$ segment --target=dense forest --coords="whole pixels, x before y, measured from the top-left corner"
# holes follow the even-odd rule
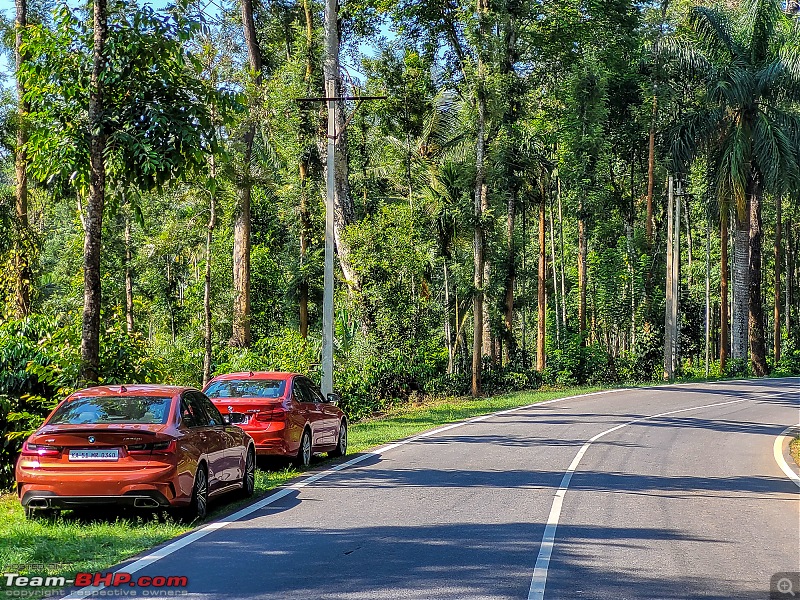
[[[0,83],[0,396],[3,407],[3,481],[21,436],[70,390],[92,383],[161,382],[199,386],[216,373],[238,370],[292,369],[319,379],[327,148],[325,94],[354,99],[339,103],[334,180],[335,298],[335,387],[353,419],[423,394],[478,395],[539,386],[656,381],[661,379],[800,373],[800,202],[800,30],[797,4],[746,0],[711,6],[682,0],[642,3],[619,0],[344,0],[328,24],[320,0],[200,0],[158,8],[113,0],[60,4],[47,0],[16,0],[16,11],[0,20],[4,52],[13,68]]]

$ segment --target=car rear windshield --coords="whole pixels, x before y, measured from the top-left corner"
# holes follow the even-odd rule
[[[249,379],[245,380],[222,380],[211,383],[205,392],[209,398],[279,398],[284,396],[286,385],[286,380],[254,379]]]
[[[165,424],[168,420],[172,397],[128,396],[103,396],[99,397],[84,397],[65,402],[56,411],[47,424],[108,424],[112,423],[127,424]]]

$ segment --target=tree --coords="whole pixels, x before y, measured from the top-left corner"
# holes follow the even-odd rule
[[[233,329],[230,345],[238,347],[248,347],[251,342],[251,255],[251,207],[252,191],[251,166],[256,128],[256,123],[251,117],[246,124],[242,141],[244,145],[242,170],[238,187],[238,199],[234,217],[233,275],[234,291]],[[262,68],[263,60],[255,26],[253,0],[242,0],[242,21],[250,71],[256,88],[254,93],[259,93],[263,80]]]
[[[20,71],[27,90],[25,99],[31,103],[30,159],[32,171],[43,181],[74,187],[79,199],[89,192],[82,218],[84,225],[84,298],[81,342],[82,380],[95,383],[100,376],[101,259],[103,216],[109,189],[126,191],[158,188],[171,179],[205,168],[207,154],[218,150],[208,106],[230,107],[232,98],[209,88],[201,79],[202,65],[186,50],[186,44],[201,25],[180,15],[178,10],[165,19],[148,7],[120,10],[109,14],[104,0],[93,2],[93,24],[90,31],[82,19],[65,5],[56,10],[54,28],[37,27],[31,30],[27,47],[29,59]]]
[[[797,186],[799,171],[796,150],[800,145],[800,116],[791,104],[800,100],[800,55],[797,49],[797,24],[788,18],[776,0],[751,0],[729,20],[727,10],[697,7],[690,12],[691,39],[672,48],[680,72],[686,77],[697,77],[701,85],[701,105],[687,114],[677,128],[672,149],[677,168],[683,170],[700,151],[707,154],[711,176],[723,206],[725,197],[732,197],[736,217],[733,334],[733,358],[746,358],[748,334],[752,368],[757,376],[765,375],[767,370],[762,293],[762,204],[766,193],[781,194],[789,186]]]
[[[105,158],[107,135],[103,116],[105,84],[102,76],[106,68],[105,44],[108,30],[107,0],[93,0],[93,49],[88,111],[89,131],[89,154],[90,172],[89,195],[86,209],[84,247],[84,299],[81,343],[82,379],[87,382],[99,381],[100,327],[101,295],[100,264],[103,213],[105,202],[106,171]]]
[[[19,317],[27,316],[30,311],[30,287],[31,271],[27,254],[26,242],[29,236],[28,209],[28,154],[27,150],[28,134],[27,120],[30,109],[30,103],[26,98],[25,84],[21,72],[27,54],[23,47],[25,30],[27,26],[27,0],[16,0],[15,37],[14,51],[17,80],[18,114],[15,174],[16,172],[16,211],[17,227],[15,259],[16,295],[16,312]]]

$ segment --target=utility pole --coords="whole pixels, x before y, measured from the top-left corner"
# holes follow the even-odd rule
[[[334,205],[335,183],[335,143],[336,139],[335,122],[336,99],[334,79],[325,81],[328,112],[327,137],[327,166],[325,216],[324,290],[323,295],[323,318],[322,381],[321,389],[324,399],[333,391],[333,325],[334,311],[333,307],[334,275],[333,255],[334,251]],[[336,0],[327,0],[326,10],[331,3],[336,7]]]
[[[338,102],[357,101],[355,109],[345,122],[344,126],[345,130],[363,101],[384,100],[388,96],[336,96],[335,80],[327,79],[325,88],[326,96],[297,98],[299,103],[326,102],[328,111],[327,126],[327,145],[325,219],[324,289],[323,294],[323,315],[322,380],[321,390],[324,397],[333,392],[333,349],[334,335],[333,331],[334,313],[333,295],[335,282],[334,277],[334,209],[335,183],[335,154],[336,142],[343,131],[336,131],[336,111]]]

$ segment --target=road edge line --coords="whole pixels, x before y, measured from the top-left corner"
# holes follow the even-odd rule
[[[793,439],[800,431],[800,424],[786,428],[775,440],[773,446],[773,455],[777,464],[787,477],[800,488],[800,477],[788,463],[785,458],[783,449],[785,441]],[[787,435],[788,432],[794,432],[790,435]]]

